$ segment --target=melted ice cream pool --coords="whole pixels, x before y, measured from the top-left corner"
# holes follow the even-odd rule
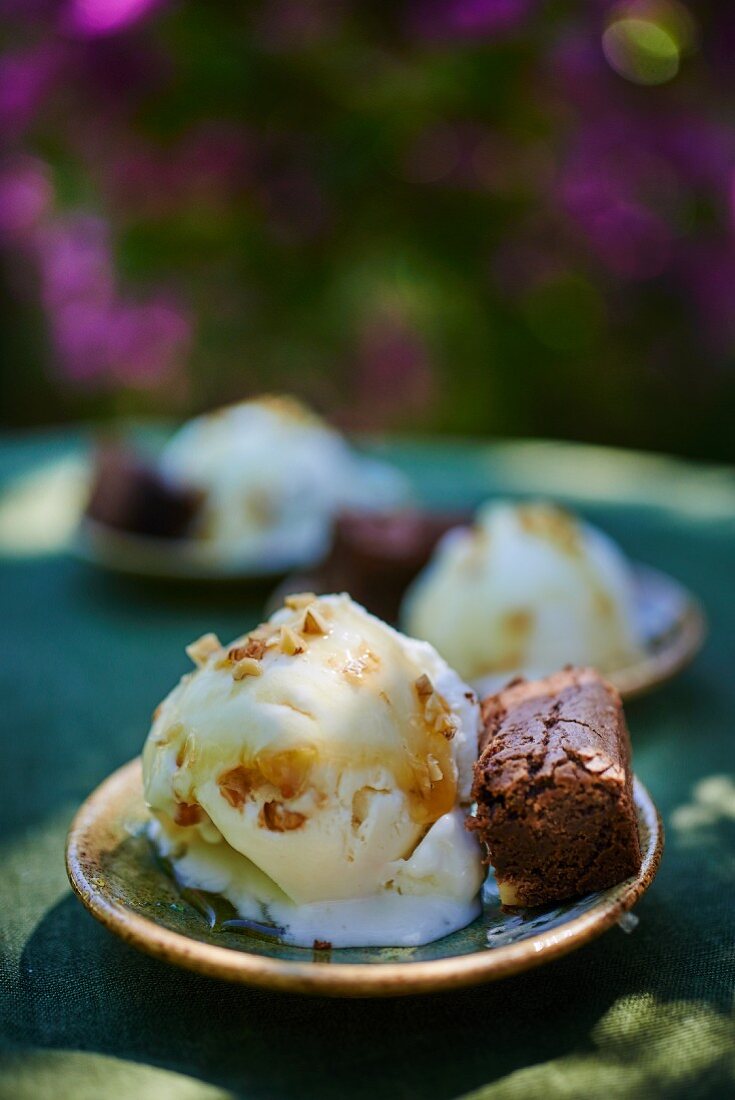
[[[335,946],[410,946],[431,941],[469,923],[480,910],[478,895],[483,877],[479,846],[463,826],[480,723],[476,697],[429,644],[408,639],[343,596],[294,597],[264,625],[225,648],[209,637],[191,651],[201,667],[183,679],[159,707],[143,754],[145,795],[155,818],[150,834],[183,885],[223,894],[244,918],[278,925],[286,942],[306,946],[323,939]]]
[[[453,530],[440,543],[430,564],[415,582],[404,600],[402,619],[407,632],[432,642],[456,670],[484,694],[516,674],[541,678],[566,664],[591,665],[605,673],[625,667],[642,656],[642,636],[635,612],[633,580],[629,564],[616,544],[605,534],[553,505],[542,503],[512,505],[504,503],[485,505],[479,512],[473,527]]]

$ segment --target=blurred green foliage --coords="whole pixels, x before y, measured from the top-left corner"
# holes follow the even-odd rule
[[[6,196],[16,197],[19,172],[41,189],[34,216],[12,220],[3,237],[4,420],[17,425],[70,417],[151,411],[182,415],[262,389],[295,391],[348,427],[575,438],[721,458],[734,457],[730,419],[735,393],[735,256],[730,198],[734,146],[728,95],[733,74],[720,55],[733,21],[713,4],[689,13],[673,0],[635,6],[653,29],[643,45],[676,15],[675,52],[658,87],[625,79],[625,35],[606,56],[603,38],[622,5],[444,0],[407,3],[139,3],[110,27],[103,0],[16,5],[0,82],[0,117],[4,88],[47,67],[36,98],[4,110],[10,150],[2,168]],[[84,23],[98,8],[108,23]]]

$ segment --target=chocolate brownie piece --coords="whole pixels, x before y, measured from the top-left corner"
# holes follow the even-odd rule
[[[385,620],[396,622],[401,601],[408,586],[428,562],[438,542],[450,529],[469,522],[469,516],[459,512],[426,512],[410,509],[388,512],[379,512],[348,510],[339,515],[334,526],[332,550],[321,571],[320,587],[327,591],[348,591],[354,599]]]
[[[482,703],[483,727],[480,759],[475,763],[473,794],[478,810],[468,823],[487,847],[489,862],[494,866],[503,905],[538,906],[609,887],[637,873],[642,862],[633,793],[629,738],[619,693],[592,669],[567,669],[539,681],[515,681]]]
[[[193,490],[173,485],[163,478],[154,465],[121,445],[106,445],[99,449],[96,459],[93,485],[86,511],[91,519],[116,529],[159,538],[181,538],[188,536],[202,502],[201,494]]]

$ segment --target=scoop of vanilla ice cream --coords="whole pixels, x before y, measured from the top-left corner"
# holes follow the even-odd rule
[[[343,506],[392,506],[407,497],[406,479],[390,466],[356,454],[341,435],[292,397],[267,397],[235,404],[191,420],[176,433],[163,450],[160,461],[162,474],[174,482],[202,491],[204,500],[196,535],[235,553],[262,556],[272,552],[296,562],[318,558],[327,548],[331,518]]]
[[[626,666],[641,655],[641,638],[635,615],[631,569],[619,548],[606,535],[553,505],[544,503],[514,504],[489,504],[480,509],[473,527],[451,531],[437,548],[433,559],[405,596],[402,619],[407,632],[432,642],[461,675],[483,689],[515,673],[541,677],[568,663],[594,666],[605,673]]]
[[[482,874],[479,847],[463,826],[462,801],[468,801],[479,730],[479,709],[475,696],[430,645],[404,637],[343,595],[317,597],[294,596],[262,626],[224,649],[210,635],[190,651],[201,667],[184,678],[159,707],[143,753],[145,795],[156,819],[154,838],[185,884],[222,892],[246,916],[278,923],[289,942],[312,944],[314,937],[341,944],[425,942],[467,923],[476,915]]]

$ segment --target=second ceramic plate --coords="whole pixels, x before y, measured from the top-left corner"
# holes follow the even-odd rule
[[[92,564],[117,573],[134,577],[173,581],[216,582],[277,578],[297,568],[305,568],[325,555],[326,545],[315,547],[306,561],[277,547],[256,556],[236,555],[226,556],[214,545],[204,541],[163,539],[121,531],[85,518],[80,524],[72,547],[76,556]]]
[[[633,563],[635,609],[643,642],[643,656],[633,664],[605,674],[626,701],[651,691],[674,677],[693,660],[702,645],[706,632],[706,620],[699,602],[682,584],[666,574],[638,563]],[[289,592],[309,590],[322,594],[325,590],[317,573],[300,572],[283,581],[272,595],[266,608],[268,614],[275,610]],[[514,674],[507,672],[484,677],[472,684],[481,697],[501,689]]]
[[[636,564],[634,571],[636,590],[636,609],[646,650],[643,658],[634,664],[607,675],[618,689],[625,701],[646,693],[672,678],[691,662],[703,644],[706,631],[706,622],[702,608],[694,596],[677,581],[668,575],[646,566]]]

